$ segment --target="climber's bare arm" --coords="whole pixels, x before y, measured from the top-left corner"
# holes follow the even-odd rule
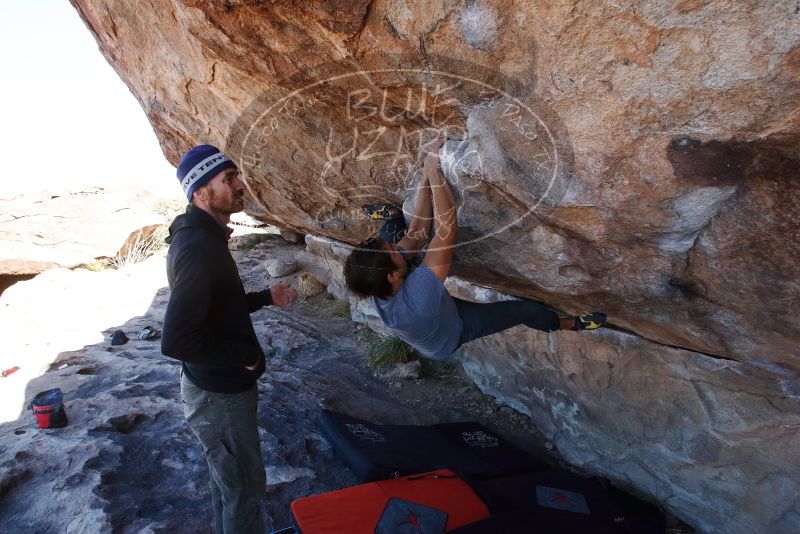
[[[425,160],[423,171],[428,180],[431,193],[436,230],[423,262],[443,283],[448,275],[452,260],[454,245],[457,234],[457,219],[454,199],[448,183],[440,171],[439,150],[446,139],[441,134],[431,146]]]
[[[409,252],[415,252],[420,250],[427,244],[430,239],[431,224],[433,219],[431,195],[428,177],[423,175],[421,180],[419,186],[414,213],[406,235],[398,242],[398,246]]]

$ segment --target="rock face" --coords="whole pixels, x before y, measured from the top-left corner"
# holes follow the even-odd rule
[[[629,333],[607,329],[594,332],[557,332],[549,335],[520,326],[508,331],[466,344],[457,354],[466,372],[482,390],[530,417],[540,431],[554,443],[560,455],[574,465],[644,492],[702,532],[795,532],[800,530],[800,464],[796,461],[800,443],[800,382],[795,374],[770,366],[742,363],[661,345]],[[321,259],[328,273],[329,292],[350,299],[352,318],[384,331],[373,305],[342,290],[344,247],[331,240],[309,236],[306,243],[309,253]],[[495,290],[477,286],[455,276],[447,279],[448,290],[456,297],[478,302],[492,302],[512,298]]]
[[[645,2],[439,1],[411,7],[402,1],[240,2],[156,1],[151,10],[141,11],[123,0],[72,0],[106,56],[143,105],[170,160],[176,163],[181,152],[201,141],[224,146],[244,170],[253,194],[250,213],[275,225],[355,243],[376,229],[357,213],[361,203],[378,200],[401,202],[413,183],[415,154],[434,129],[448,130],[447,170],[459,192],[461,239],[455,272],[465,279],[572,310],[604,309],[616,323],[657,341],[741,360],[757,358],[799,370],[797,312],[800,273],[798,140],[800,135],[800,16],[788,2],[735,2],[725,6],[698,0]]]
[[[378,229],[358,212],[363,202],[402,202],[414,189],[420,145],[440,129],[448,132],[442,165],[458,196],[460,233],[454,273],[468,282],[543,301],[565,311],[606,310],[615,325],[653,342],[608,335],[590,342],[526,338],[514,343],[554,343],[586,351],[585,365],[609,351],[643,362],[619,395],[632,410],[641,400],[634,381],[661,376],[664,422],[682,420],[699,436],[717,413],[748,409],[748,421],[758,420],[758,403],[742,408],[735,396],[702,392],[690,384],[707,382],[704,362],[727,357],[728,370],[713,372],[721,391],[742,390],[740,380],[752,380],[752,399],[767,399],[796,422],[736,427],[741,440],[767,440],[777,431],[797,450],[796,415],[800,297],[800,14],[791,2],[737,0],[724,4],[699,0],[605,2],[485,1],[436,1],[224,2],[154,0],[149,11],[122,0],[71,0],[96,38],[103,53],[142,104],[170,161],[200,141],[220,145],[237,160],[250,188],[249,214],[279,227],[354,244]],[[762,518],[776,528],[796,524],[799,512],[751,510],[746,489],[726,486],[749,479],[749,474],[714,477],[679,466],[678,456],[657,459],[636,452],[638,463],[656,471],[649,482],[628,472],[608,447],[593,463],[575,452],[574,459],[651,489],[668,477],[682,477],[669,506],[701,526],[742,531]],[[534,371],[515,362],[521,346],[507,342],[493,355],[503,377],[493,379],[488,361],[470,366],[478,383],[531,412],[534,400],[544,409],[558,391],[596,408],[611,394],[596,384],[577,393],[564,366],[544,394],[517,399],[507,384],[538,383]],[[657,449],[670,446],[672,436],[576,412],[574,430],[586,425],[586,439],[574,446],[583,451],[593,446],[589,423],[612,438],[631,432]],[[718,470],[729,464],[687,438],[681,445],[696,466]],[[712,495],[730,495],[737,515],[750,518],[738,526]],[[717,429],[710,435],[729,446],[734,459],[748,456]],[[702,424],[684,415],[683,401],[711,419]],[[769,479],[764,471],[763,484],[786,489],[785,478]]]
[[[800,465],[797,460],[800,416],[799,381],[753,365],[714,358],[656,344],[630,334],[609,330],[592,333],[560,332],[549,335],[522,327],[463,346],[463,366],[481,389],[531,417],[539,429],[552,440],[561,455],[572,464],[632,486],[652,496],[703,532],[795,532],[800,530]],[[451,293],[478,301],[489,298],[465,284],[450,284]]]
[[[295,261],[287,261],[276,259],[266,265],[266,270],[271,277],[281,277],[292,273],[297,270],[298,267]]]

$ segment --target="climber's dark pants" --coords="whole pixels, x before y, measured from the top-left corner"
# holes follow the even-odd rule
[[[209,392],[198,387],[182,374],[181,379],[181,393],[185,417],[192,431],[200,441],[204,450],[209,472],[215,529],[216,534],[265,533],[265,525],[262,510],[262,500],[266,493],[266,479],[257,422],[257,399],[258,391],[255,385],[248,391],[230,394]]]
[[[540,303],[529,300],[505,301],[490,303],[476,303],[454,298],[461,319],[463,323],[463,328],[458,347],[473,340],[494,334],[522,324],[532,328],[546,332],[551,332],[560,328],[559,316]]]

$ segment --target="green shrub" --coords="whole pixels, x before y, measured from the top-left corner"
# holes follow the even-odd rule
[[[396,363],[408,363],[416,358],[410,346],[396,336],[383,338],[372,344],[368,362],[369,366],[373,368],[378,368],[390,365]]]
[[[248,251],[252,249],[257,245],[265,241],[270,238],[270,234],[264,233],[250,233],[242,236],[243,240],[242,244],[240,245],[239,250],[244,251]]]

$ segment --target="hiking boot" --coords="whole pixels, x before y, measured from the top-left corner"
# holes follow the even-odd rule
[[[400,213],[400,208],[387,204],[369,204],[362,207],[362,210],[371,218],[377,220],[389,220],[397,217]]]
[[[578,316],[575,317],[575,328],[577,331],[588,330],[595,330],[605,325],[607,318],[604,313],[594,312],[590,314]]]

